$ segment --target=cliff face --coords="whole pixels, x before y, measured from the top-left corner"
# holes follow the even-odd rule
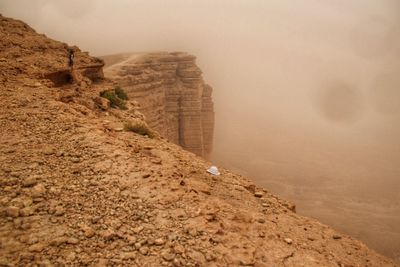
[[[105,74],[108,78],[112,78],[115,82],[126,90],[129,96],[139,102],[141,112],[146,116],[147,124],[169,140],[196,154],[207,158],[212,149],[214,121],[213,103],[211,98],[212,88],[203,81],[202,72],[196,64],[194,56],[184,53],[171,53],[127,54],[107,56],[103,57],[106,63]]]

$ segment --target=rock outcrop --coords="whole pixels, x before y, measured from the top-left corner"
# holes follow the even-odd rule
[[[103,80],[103,69],[104,63],[101,59],[92,57],[86,52],[82,52],[78,47],[69,45],[48,38],[43,34],[38,34],[29,26],[21,21],[8,19],[0,16],[0,75],[1,81],[7,81],[21,75],[28,75],[40,79],[45,78],[52,82],[53,85],[60,86],[71,84],[77,82],[82,85],[86,85]],[[74,64],[70,67],[69,60],[69,54],[71,50],[74,54]]]
[[[214,114],[212,98],[212,88],[203,81],[202,72],[196,64],[194,56],[182,52],[170,53],[162,53],[134,54],[121,54],[102,57],[106,63],[105,73],[107,77],[111,78],[126,90],[130,97],[138,101],[141,106],[140,110],[146,117],[147,123],[167,139],[198,155],[207,158],[212,149],[214,122]]]

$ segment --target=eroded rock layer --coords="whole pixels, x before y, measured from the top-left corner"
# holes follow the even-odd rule
[[[126,90],[129,96],[138,101],[141,107],[140,111],[144,114],[149,125],[169,140],[198,155],[206,157],[210,154],[212,147],[214,120],[213,102],[211,98],[212,88],[203,81],[202,72],[196,64],[194,56],[180,52],[172,53],[160,52],[162,53],[138,54],[121,54],[102,57],[106,63],[105,73],[107,77],[111,78]]]

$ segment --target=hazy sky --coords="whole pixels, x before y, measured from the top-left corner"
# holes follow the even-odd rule
[[[349,232],[356,235],[360,229],[373,234],[359,236],[388,255],[400,255],[400,197],[398,193],[400,168],[400,0],[394,0],[167,0],[0,0],[0,11],[3,15],[24,20],[39,32],[55,39],[74,44],[94,55],[103,55],[123,52],[162,51],[186,51],[197,56],[206,81],[213,85],[216,116],[214,160],[223,165],[238,169],[278,193],[295,200],[302,211],[339,227],[350,225],[358,219],[362,222]],[[350,199],[365,203],[372,201],[382,203],[371,212],[364,208],[350,206],[347,212],[333,210],[328,203],[334,199],[334,206],[345,206],[337,199],[338,195],[350,203]],[[365,220],[373,221],[375,215],[378,232],[365,228]],[[356,214],[365,211],[366,217],[352,218]],[[394,210],[383,210],[393,204]],[[330,199],[321,201],[328,194]]]
[[[231,98],[237,100],[250,99],[254,101],[253,94],[243,94],[243,90],[261,91],[267,93],[266,97],[282,97],[288,102],[286,94],[277,94],[284,86],[288,89],[299,82],[291,82],[300,79],[310,79],[314,82],[317,75],[319,79],[354,80],[355,74],[361,82],[355,82],[359,85],[370,78],[370,72],[391,72],[398,63],[400,40],[400,0],[304,0],[300,1],[278,0],[244,0],[240,1],[230,0],[219,1],[209,0],[198,1],[122,0],[116,1],[94,0],[0,0],[0,10],[4,15],[22,19],[40,32],[46,33],[49,37],[77,45],[95,55],[101,55],[119,52],[166,50],[170,51],[183,50],[197,55],[207,81],[217,88],[215,94],[216,100],[227,97],[219,95],[221,88],[231,87]],[[301,90],[300,97],[308,97],[308,90],[303,87],[298,89],[290,88],[292,92]],[[280,87],[279,91],[270,89],[275,85]],[[263,107],[263,102],[254,104]],[[332,71],[338,76],[333,78]],[[290,84],[283,84],[290,79]],[[268,93],[264,87],[269,87]],[[398,74],[384,74],[394,76]],[[290,73],[293,77],[287,77]]]

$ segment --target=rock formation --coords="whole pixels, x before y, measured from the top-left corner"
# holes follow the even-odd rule
[[[60,86],[39,73],[52,73],[66,67],[65,45],[36,34],[26,24],[0,16],[0,216],[0,266],[211,266],[319,266],[398,266],[393,261],[378,254],[360,242],[314,220],[297,215],[292,204],[275,196],[244,177],[220,168],[221,175],[217,177],[205,172],[211,163],[159,137],[150,138],[128,131],[122,127],[126,120],[141,120],[134,103],[127,103],[127,110],[112,108],[98,99],[99,93],[113,85],[107,81],[95,82],[83,75],[81,81],[73,80]],[[96,63],[97,59],[78,53],[82,59]],[[189,70],[184,75],[195,74]]]
[[[6,81],[18,75],[27,74],[38,79],[44,78],[48,79],[56,86],[61,86],[72,83],[74,79],[81,84],[89,84],[100,81],[104,78],[103,73],[103,68],[104,64],[101,59],[90,57],[87,52],[83,52],[76,46],[71,47],[64,43],[52,40],[48,38],[43,34],[38,34],[30,27],[26,24],[20,21],[6,19],[0,15],[1,31],[0,40],[0,51],[3,51],[0,61],[1,66],[0,73],[1,81]],[[69,50],[74,51],[75,58],[73,67],[69,67]],[[13,61],[13,64],[8,64],[8,61]],[[21,38],[14,38],[17,34]]]
[[[131,98],[137,100],[141,106],[140,110],[145,116],[148,124],[169,140],[196,154],[207,158],[211,151],[212,147],[214,120],[213,102],[211,98],[212,88],[203,81],[201,71],[195,62],[195,57],[186,53],[170,53],[124,54],[107,56],[103,57],[106,63],[105,73],[107,77],[111,78],[126,90]]]

